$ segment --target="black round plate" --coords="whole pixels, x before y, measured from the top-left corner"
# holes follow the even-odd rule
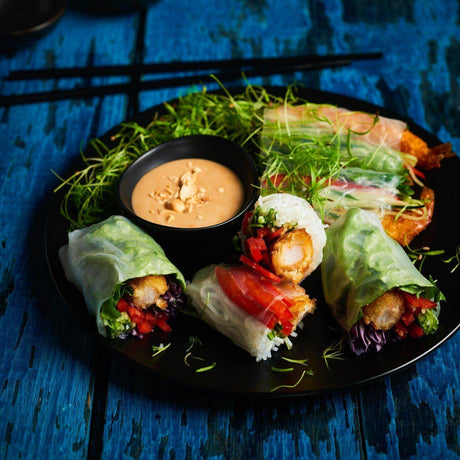
[[[388,344],[380,353],[357,357],[345,353],[345,360],[328,360],[329,369],[323,357],[323,351],[340,337],[324,303],[318,269],[303,284],[307,293],[316,298],[318,307],[314,315],[305,319],[303,328],[293,340],[294,347],[289,351],[284,347],[275,352],[272,359],[257,363],[255,359],[195,317],[182,315],[176,319],[171,334],[159,333],[148,335],[141,340],[137,339],[122,340],[105,338],[97,333],[95,322],[88,314],[84,300],[77,288],[67,281],[58,258],[58,249],[67,243],[67,223],[62,217],[58,209],[63,194],[57,193],[52,197],[45,230],[46,250],[50,271],[60,295],[78,320],[75,327],[85,326],[108,349],[121,354],[159,376],[204,390],[250,396],[276,397],[309,395],[349,388],[370,382],[406,368],[438,347],[459,329],[460,321],[458,271],[451,273],[452,264],[448,265],[439,257],[428,258],[423,265],[424,274],[438,280],[438,285],[448,300],[442,306],[438,332],[420,339]],[[432,224],[411,244],[413,248],[428,246],[434,249],[445,249],[446,256],[454,254],[458,239],[452,211],[452,203],[459,203],[460,195],[457,183],[460,172],[460,159],[452,158],[445,161],[442,168],[429,172],[425,183],[436,191],[435,213]],[[391,111],[356,99],[318,90],[299,89],[299,96],[316,103],[329,103],[355,110],[365,111],[399,119],[404,119]],[[441,143],[438,138],[406,119],[412,132],[425,140],[430,147]],[[155,112],[162,112],[162,105],[136,115],[133,119],[142,125],[148,124]],[[315,374],[298,381],[306,367],[286,362],[282,357],[294,359],[308,359],[308,366]],[[152,346],[171,344],[164,352],[152,359]],[[202,344],[194,343],[191,354],[202,359],[185,358],[192,338],[198,338]],[[271,367],[294,367],[293,371],[286,373],[275,373]],[[110,144],[110,136],[120,128],[116,126],[100,139]],[[267,88],[271,94],[284,95],[285,88]],[[196,372],[197,368],[213,364],[214,368],[205,372]],[[238,88],[231,91],[237,93],[243,90]],[[191,273],[184,272],[189,280]]]

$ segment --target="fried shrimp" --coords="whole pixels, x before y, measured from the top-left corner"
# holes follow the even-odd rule
[[[164,309],[167,307],[167,303],[161,296],[166,293],[169,288],[169,286],[165,276],[161,275],[150,275],[143,277],[130,279],[129,284],[133,289],[132,300],[133,305],[138,308],[143,309],[147,308],[152,305],[156,305],[159,309]]]
[[[363,319],[365,324],[371,324],[376,329],[385,331],[390,329],[397,324],[405,310],[404,296],[396,289],[388,291],[369,304],[363,307]]]
[[[311,236],[303,229],[296,229],[277,239],[271,252],[271,259],[275,274],[284,279],[288,279],[294,283],[298,283],[304,279],[309,269],[313,259],[313,246]]]
[[[403,246],[409,245],[411,241],[431,223],[435,202],[435,195],[433,190],[427,187],[424,187],[419,198],[425,202],[425,207],[420,210],[408,210],[400,215],[397,213],[385,215],[382,220],[382,224],[387,234]]]
[[[405,130],[402,135],[400,143],[400,150],[405,153],[409,153],[417,158],[417,167],[427,170],[440,167],[443,159],[455,156],[455,154],[452,150],[452,145],[448,143],[441,144],[435,147],[430,149],[425,141],[409,131]]]
[[[289,282],[281,282],[278,286],[283,293],[290,298],[295,301],[294,305],[289,308],[294,317],[292,321],[295,329],[299,322],[303,319],[306,314],[311,314],[315,311],[316,305],[316,300],[311,298],[306,294],[304,288],[296,284]]]

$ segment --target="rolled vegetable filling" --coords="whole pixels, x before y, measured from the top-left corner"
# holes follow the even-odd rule
[[[184,306],[184,297],[182,293],[182,288],[171,276],[155,275],[148,275],[129,280],[116,287],[112,297],[104,302],[101,308],[101,317],[110,337],[124,338],[129,335],[141,336],[151,332],[158,328],[166,332],[172,331],[168,321],[176,316],[178,309]]]
[[[264,276],[275,282],[286,280],[294,283],[298,283],[315,270],[322,260],[322,251],[326,238],[322,223],[309,203],[305,200],[289,194],[274,194],[260,198],[256,204],[254,210],[245,215],[239,236],[243,254],[240,260]]]

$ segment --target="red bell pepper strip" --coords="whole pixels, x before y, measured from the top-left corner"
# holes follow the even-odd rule
[[[270,229],[266,227],[261,227],[263,228],[258,228],[256,229],[256,233],[258,238],[265,238],[269,233],[270,235]]]
[[[426,178],[425,174],[421,171],[413,167],[411,168],[414,174],[419,177],[423,179],[427,179]]]
[[[117,310],[120,312],[127,312],[128,308],[130,305],[127,300],[123,297],[121,297],[116,306]]]
[[[280,236],[285,230],[282,226],[281,228],[277,229],[278,230],[270,231],[269,233],[266,237],[266,241],[269,242]]]
[[[260,262],[263,258],[262,252],[259,249],[256,242],[256,238],[251,237],[246,240],[245,243],[247,253],[254,262]]]
[[[409,293],[405,291],[401,291],[405,300],[406,304],[418,310],[425,309],[429,309],[436,308],[437,304],[435,301],[429,300],[423,297],[418,297],[414,294]]]
[[[415,317],[413,313],[409,312],[405,312],[401,317],[400,320],[405,326],[409,326],[411,324],[415,321]]]
[[[412,338],[419,338],[423,336],[424,334],[423,328],[416,323],[415,322],[411,324],[410,324],[407,329],[408,331],[408,335]]]
[[[293,317],[286,304],[282,300],[282,294],[278,291],[273,291],[266,285],[270,283],[262,283],[250,276],[246,280],[246,286],[252,298],[260,305],[274,313],[280,321],[291,320]]]
[[[253,213],[251,212],[246,212],[243,219],[241,231],[242,231],[242,235],[244,236],[247,234],[249,223],[252,217]]]
[[[240,256],[240,261],[252,268],[257,272],[263,276],[264,276],[274,282],[277,283],[281,282],[281,278],[264,268],[247,257],[243,255]]]

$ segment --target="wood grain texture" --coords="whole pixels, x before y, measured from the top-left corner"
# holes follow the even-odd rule
[[[49,277],[43,246],[44,216],[52,190],[58,182],[51,169],[62,175],[70,167],[83,144],[121,121],[125,117],[126,97],[120,96],[99,100],[14,107],[0,110],[0,137],[2,141],[0,167],[1,176],[0,221],[1,259],[0,316],[2,339],[0,369],[1,381],[0,450],[3,458],[87,458],[96,362],[94,356],[94,338],[81,333],[59,299]],[[93,64],[109,61],[128,62],[134,45],[133,37],[134,17],[117,18],[101,27],[98,21],[88,22],[68,13],[51,33],[27,48],[19,49],[12,59],[2,59],[1,68],[28,67]],[[3,86],[2,91],[34,91],[52,87],[52,82],[30,82]]]
[[[117,454],[127,458],[249,458],[260,459],[273,457],[281,459],[298,458],[346,458],[350,454],[355,458],[360,457],[360,428],[354,393],[306,399],[286,400],[284,402],[233,398],[227,395],[209,395],[156,380],[151,375],[129,365],[123,360],[113,359],[106,418],[103,458],[111,458]]]
[[[406,371],[359,389],[319,397],[280,401],[257,401],[198,393],[160,381],[120,357],[110,355],[96,345],[93,338],[80,332],[51,285],[43,258],[42,235],[47,199],[57,182],[50,169],[64,174],[85,144],[137,110],[145,109],[191,90],[184,88],[141,93],[137,101],[121,96],[0,109],[0,326],[3,330],[0,367],[0,452],[3,458],[203,458],[275,458],[280,459],[303,458],[460,458],[459,334],[429,356]],[[103,16],[72,5],[55,28],[30,45],[11,49],[0,57],[0,77],[10,69],[50,66],[86,65],[283,55],[307,53],[341,53],[381,50],[386,54],[382,62],[358,63],[346,68],[251,79],[254,84],[285,85],[297,80],[306,86],[344,94],[379,104],[411,118],[460,152],[460,86],[460,25],[458,1],[403,1],[370,3],[363,0],[325,0],[280,2],[224,0],[210,8],[206,1],[164,0],[147,3],[145,11]],[[87,81],[0,83],[1,94],[61,88]],[[94,79],[94,83],[122,81],[113,79]]]

